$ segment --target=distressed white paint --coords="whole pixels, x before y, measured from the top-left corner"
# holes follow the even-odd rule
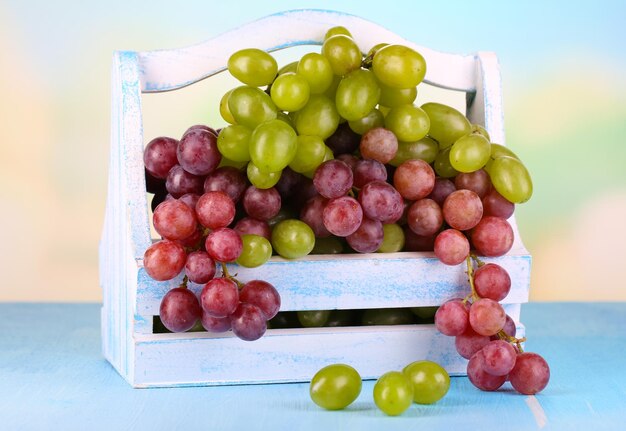
[[[484,124],[495,142],[505,143],[499,67],[494,54],[455,55],[436,52],[406,40],[377,25],[354,16],[330,11],[288,11],[267,17],[197,45],[181,49],[145,52],[118,52],[114,55],[112,74],[112,121],[108,192],[105,220],[100,247],[100,282],[103,288],[102,333],[104,355],[131,384],[138,387],[300,381],[308,380],[322,365],[340,361],[357,365],[365,378],[372,378],[417,359],[428,358],[441,363],[453,374],[464,374],[465,361],[454,352],[451,338],[440,336],[432,325],[414,326],[271,330],[259,341],[248,343],[229,335],[195,334],[152,334],[152,316],[158,313],[158,304],[165,291],[179,282],[157,283],[147,277],[142,266],[142,255],[151,242],[144,180],[141,93],[175,90],[224,70],[228,56],[241,47],[257,47],[269,51],[305,44],[319,45],[328,27],[342,25],[350,28],[363,52],[380,41],[410,45],[423,54],[428,66],[426,81],[437,86],[468,92],[468,117],[475,123]],[[281,293],[284,310],[371,308],[437,305],[454,296],[463,296],[468,292],[463,266],[449,267],[438,262],[430,252],[339,256],[311,256],[294,262],[276,258],[259,269],[230,268],[243,279],[262,278],[274,283]],[[527,301],[530,281],[530,257],[521,240],[513,217],[512,222],[516,238],[513,250],[507,255],[494,260],[508,269],[514,285],[504,307],[519,323],[520,304]]]

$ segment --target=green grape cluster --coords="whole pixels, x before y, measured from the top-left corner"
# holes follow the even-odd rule
[[[373,400],[377,407],[386,414],[390,416],[400,415],[414,403],[421,404],[432,404],[438,401],[447,394],[450,384],[450,378],[445,369],[435,362],[426,360],[419,360],[408,365],[401,371],[391,371],[384,374],[378,379],[373,388]],[[312,400],[321,407],[330,410],[339,410],[347,407],[358,398],[362,388],[362,380],[358,372],[351,366],[344,364],[333,364],[322,368],[313,377],[310,384],[310,395]]]
[[[325,143],[342,122],[348,121],[351,129],[362,135],[374,127],[384,126],[395,133],[400,141],[415,142],[425,137],[429,128],[429,119],[425,112],[412,104],[417,94],[416,86],[423,80],[426,69],[424,58],[417,52],[405,46],[382,44],[377,45],[364,56],[348,30],[342,27],[333,27],[327,32],[320,53],[309,53],[279,69],[275,59],[269,53],[256,49],[245,49],[235,52],[228,61],[228,71],[244,84],[225,93],[220,102],[220,114],[229,125],[222,130],[218,139],[218,147],[225,160],[221,164],[247,165],[247,177],[255,187],[267,189],[274,186],[280,179],[282,170],[287,168],[311,178],[320,164],[334,157],[333,152]],[[400,157],[406,158],[416,154],[408,147]],[[386,120],[382,110],[389,111]]]

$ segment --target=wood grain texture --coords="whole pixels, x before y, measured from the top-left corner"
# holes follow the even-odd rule
[[[406,40],[375,24],[352,15],[320,10],[298,10],[271,15],[197,45],[181,49],[143,52],[120,51],[114,54],[112,72],[112,119],[108,193],[105,220],[100,247],[100,282],[103,288],[102,337],[104,355],[132,385],[153,386],[252,382],[257,374],[257,381],[299,381],[304,377],[295,365],[310,345],[318,343],[334,345],[336,351],[331,354],[320,350],[305,372],[330,357],[356,361],[366,350],[388,353],[372,356],[371,375],[383,369],[396,367],[401,358],[425,352],[455,373],[462,373],[462,365],[449,354],[449,346],[442,342],[434,328],[380,328],[354,333],[342,330],[313,333],[305,331],[292,333],[288,343],[278,341],[283,335],[277,333],[258,343],[245,343],[245,350],[227,337],[176,335],[151,337],[153,317],[165,292],[180,283],[180,278],[159,284],[147,276],[142,266],[142,255],[151,243],[143,164],[142,93],[174,90],[210,76],[224,69],[229,56],[238,49],[253,46],[270,51],[303,44],[320,44],[327,29],[334,25],[343,25],[351,29],[360,48],[365,51],[381,40],[413,46],[425,56],[428,66],[426,81],[435,85],[467,92],[467,115],[472,122],[484,125],[497,142],[503,143],[504,133],[500,73],[495,54],[482,52],[472,55],[458,55],[439,53]],[[333,256],[310,256],[292,262],[276,257],[258,269],[230,268],[244,280],[259,278],[272,282],[282,294],[282,310],[357,309],[438,305],[453,297],[465,296],[468,291],[463,265],[452,267],[442,265],[430,252]],[[531,259],[521,240],[514,217],[510,219],[516,237],[513,249],[505,256],[490,260],[499,263],[509,271],[513,282],[511,293],[505,301],[512,316],[519,324],[520,304],[528,301]],[[259,358],[256,374],[250,374],[248,369],[230,366],[225,359],[234,354],[247,358],[248,363]],[[272,360],[277,357],[293,366],[277,370]],[[206,350],[217,352],[214,364],[206,364]],[[413,351],[402,350],[407,342],[418,344]],[[192,283],[191,288],[197,292],[201,287]],[[176,357],[175,351],[185,352]]]
[[[225,431],[247,429],[306,430],[389,430],[426,429],[431,431],[468,430],[586,430],[609,431],[621,430],[626,422],[626,374],[623,352],[626,341],[626,303],[529,303],[522,306],[528,339],[526,350],[541,353],[551,366],[551,381],[546,389],[529,402],[529,397],[514,394],[507,383],[502,390],[492,393],[481,392],[472,386],[466,377],[452,377],[449,394],[433,406],[412,405],[401,417],[387,418],[376,407],[372,399],[373,380],[365,381],[359,398],[344,411],[333,412],[320,409],[309,398],[308,383],[178,388],[151,390],[133,390],[102,357],[99,324],[100,304],[21,304],[1,303],[0,311],[0,429],[37,431],[55,429],[72,430],[146,430],[179,429],[183,430],[206,429]],[[531,406],[537,403],[543,412],[545,425],[542,429]]]

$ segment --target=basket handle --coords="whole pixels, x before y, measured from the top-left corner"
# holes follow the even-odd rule
[[[186,48],[138,52],[141,76],[141,90],[145,93],[171,91],[187,86],[225,70],[228,59],[233,52],[241,49],[254,47],[270,52],[300,45],[321,45],[325,33],[330,27],[341,25],[350,29],[359,47],[366,52],[376,44],[382,42],[406,45],[420,52],[427,62],[427,72],[424,81],[438,87],[474,93],[476,89],[475,64],[477,60],[475,55],[457,55],[438,52],[418,45],[399,36],[376,24],[353,15],[327,10],[292,10],[271,15],[249,23],[204,42]]]

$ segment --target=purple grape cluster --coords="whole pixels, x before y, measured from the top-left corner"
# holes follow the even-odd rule
[[[260,280],[253,280],[243,284],[229,274],[224,264],[237,261],[244,251],[245,234],[267,237],[269,228],[264,221],[276,215],[280,207],[280,197],[276,191],[259,190],[249,185],[241,171],[232,167],[219,165],[222,158],[216,146],[217,131],[205,126],[193,126],[185,132],[180,141],[165,137],[153,138],[144,151],[147,190],[155,194],[153,201],[153,226],[161,238],[145,251],[143,264],[148,275],[158,281],[171,280],[184,271],[185,277],[182,284],[166,293],[160,304],[160,321],[170,332],[190,331],[200,320],[205,331],[224,332],[230,330],[241,339],[249,341],[258,339],[265,333],[268,321],[276,315],[280,307],[280,294],[270,283]],[[248,218],[241,218],[233,227],[238,201],[242,203]],[[188,281],[203,285],[199,298],[187,287]],[[221,264],[221,277],[215,277]]]
[[[493,391],[499,389],[508,379],[515,390],[523,394],[531,395],[541,391],[547,386],[550,376],[550,370],[546,360],[536,353],[523,352],[521,344],[524,339],[516,339],[516,327],[512,318],[508,316],[499,302],[507,296],[511,287],[511,280],[507,271],[499,265],[492,263],[485,264],[477,258],[468,259],[468,275],[473,293],[466,299],[457,298],[448,301],[441,305],[435,315],[435,325],[442,334],[455,337],[455,346],[458,353],[469,361],[467,367],[467,374],[473,385],[484,391]],[[478,268],[474,271],[472,260],[478,262]]]

